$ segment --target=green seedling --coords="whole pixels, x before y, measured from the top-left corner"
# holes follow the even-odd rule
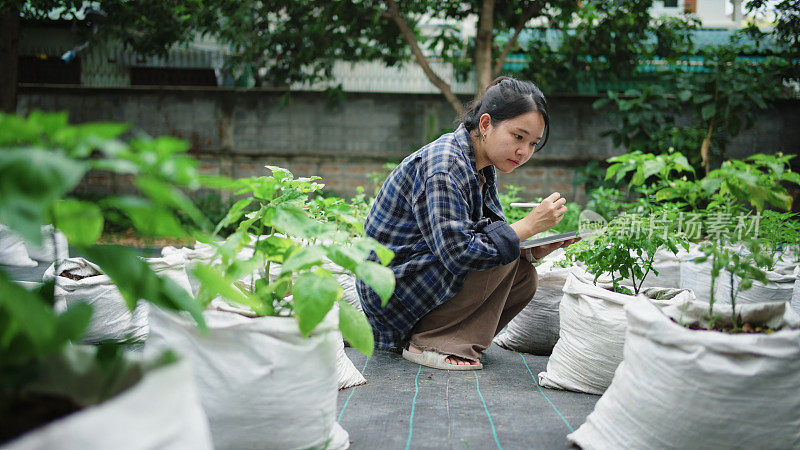
[[[234,223],[237,231],[216,247],[222,263],[215,269],[201,266],[194,273],[209,286],[197,295],[205,302],[218,295],[247,306],[258,315],[292,315],[296,317],[302,335],[308,336],[336,303],[340,304],[339,325],[343,335],[354,347],[367,355],[371,354],[374,345],[371,328],[363,314],[342,299],[342,290],[337,281],[335,274],[351,273],[375,290],[386,303],[394,290],[394,275],[387,266],[394,254],[372,238],[354,237],[362,232],[363,226],[356,215],[354,207],[337,198],[318,198],[310,201],[309,195],[323,189],[317,178],[295,178],[289,170],[267,165],[271,175],[237,180],[229,187],[242,197],[217,226],[217,230]],[[237,256],[248,244],[253,246],[253,256],[244,262]],[[278,276],[269,275],[272,264],[282,265]],[[236,281],[249,274],[251,283],[245,287]]]

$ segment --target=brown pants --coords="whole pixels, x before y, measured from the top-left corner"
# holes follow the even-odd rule
[[[482,271],[471,272],[466,278],[462,288],[455,296],[426,315],[415,325],[410,334],[409,344],[424,350],[432,350],[474,361],[479,361],[482,352],[490,345],[492,340],[531,300],[538,286],[538,277],[534,266],[522,257],[514,262]]]

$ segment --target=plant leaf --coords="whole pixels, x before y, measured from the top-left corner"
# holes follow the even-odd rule
[[[374,348],[374,338],[371,327],[365,315],[354,307],[345,301],[339,299],[339,327],[344,338],[349,342],[351,346],[359,351],[368,357],[372,355]]]
[[[206,328],[200,305],[185,291],[170,279],[157,276],[145,261],[141,260],[134,251],[126,248],[103,246],[83,247],[81,251],[90,260],[97,264],[112,280],[116,284],[132,311],[139,299],[144,299],[158,306],[172,310],[189,312],[202,329]]]
[[[359,264],[356,268],[355,272],[356,276],[368,285],[379,295],[382,300],[382,306],[385,306],[392,294],[395,287],[395,280],[393,270],[370,261],[366,261]]]
[[[315,272],[307,272],[300,275],[294,283],[293,292],[294,310],[297,317],[301,334],[305,337],[309,336],[315,327],[322,321],[333,305],[344,294],[335,277],[329,274],[322,274]]]
[[[102,214],[100,209],[96,204],[72,199],[64,199],[59,201],[54,205],[53,212],[53,219],[55,227],[64,233],[71,244],[80,246],[94,244],[102,233],[104,223]]]

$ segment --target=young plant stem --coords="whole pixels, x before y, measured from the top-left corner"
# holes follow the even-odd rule
[[[734,273],[730,271],[730,291],[731,307],[732,315],[731,317],[734,331],[738,331],[740,327],[737,319],[736,312],[736,302],[735,300],[737,293],[734,288]]]
[[[716,266],[717,262],[717,256],[716,251],[712,257],[712,264],[711,281],[709,301],[709,311],[708,315],[710,323],[713,319],[713,306],[715,302],[714,294],[715,288],[716,277],[713,271]]]
[[[258,245],[260,236],[262,235],[264,225],[262,220],[259,220],[259,228],[258,233],[256,236],[256,240],[254,244],[254,254],[255,256],[255,251]],[[251,274],[251,281],[250,292],[253,293],[255,292],[255,270]],[[268,271],[268,265],[267,268]]]
[[[635,295],[638,295],[643,285],[644,281],[649,273],[651,271],[655,255],[655,253],[653,253],[645,264],[646,270],[641,279],[640,283],[637,288],[635,282],[634,285],[635,291]]]

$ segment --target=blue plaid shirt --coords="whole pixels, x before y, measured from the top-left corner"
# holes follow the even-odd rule
[[[360,280],[356,284],[364,311],[372,326],[377,348],[384,349],[403,346],[413,326],[425,315],[457,294],[468,273],[510,263],[520,257],[519,238],[507,223],[499,201],[494,166],[488,166],[481,171],[486,180],[482,196],[471,138],[462,124],[455,132],[446,134],[407,157],[389,176],[379,192],[365,222],[365,233],[395,252],[395,256],[389,267],[393,270],[396,280],[395,291],[385,307],[376,293]]]

